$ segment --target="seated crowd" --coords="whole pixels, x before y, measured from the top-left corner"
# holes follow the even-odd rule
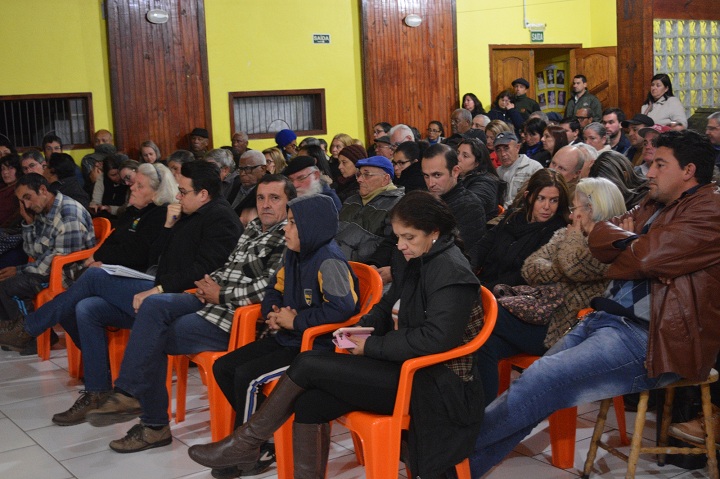
[[[705,379],[720,351],[719,298],[712,293],[720,278],[720,192],[713,181],[720,158],[720,113],[711,114],[705,136],[691,130],[666,75],[654,76],[644,109],[630,119],[618,108],[604,108],[587,90],[585,76],[577,75],[565,118],[550,119],[526,93],[530,83],[521,78],[497,96],[487,116],[475,94],[464,94],[461,107],[451,112],[449,137],[441,120],[429,121],[425,139],[411,125],[377,122],[371,146],[340,132],[330,141],[298,137],[291,129],[277,132],[273,149],[252,150],[246,132],[234,132],[230,146],[211,149],[207,129],[193,129],[187,147],[164,158],[154,141],[142,142],[137,161],[116,150],[110,131],[97,131],[94,150],[77,167],[56,135],[46,136],[41,149],[18,154],[9,142],[0,141],[0,345],[25,354],[36,353],[36,338],[59,323],[84,356],[84,388],[72,407],[53,416],[54,424],[103,426],[140,418],[124,437],[110,442],[110,448],[125,454],[171,444],[165,381],[169,356],[228,350],[236,308],[260,303],[262,314],[256,340],[216,360],[212,374],[236,414],[233,433],[218,442],[189,448],[190,458],[212,469],[214,478],[262,473],[274,460],[273,434],[292,414],[295,478],[324,478],[329,442],[329,422],[355,409],[391,415],[402,361],[457,348],[476,320],[480,285],[492,291],[499,304],[497,321],[489,340],[461,366],[434,370],[415,379],[422,385],[404,459],[421,477],[451,477],[453,465],[469,456],[473,477],[481,477],[508,454],[541,421],[555,411],[591,401],[662,387],[680,378]],[[315,341],[312,351],[300,352],[303,333],[313,326],[344,322],[360,312],[360,284],[350,261],[371,265],[385,284],[385,293],[357,325],[375,327],[370,337],[351,337],[350,355],[335,354],[329,335]],[[34,311],[32,301],[48,280],[53,257],[97,246],[92,216],[110,218],[115,228],[88,259],[63,270],[65,291]],[[520,353],[541,356],[504,394],[498,396],[498,362]],[[118,378],[111,380],[106,328],[131,329]],[[421,421],[420,414],[439,414],[430,401],[443,401],[453,420]],[[431,434],[450,438],[445,451],[427,441]],[[141,275],[115,274],[107,265],[121,265]],[[275,390],[265,398],[261,386],[279,377]],[[697,420],[676,426],[694,431]]]

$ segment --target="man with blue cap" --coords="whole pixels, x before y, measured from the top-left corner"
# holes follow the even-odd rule
[[[357,170],[356,175],[359,186],[359,192],[345,201],[340,212],[340,229],[335,238],[349,260],[367,263],[378,247],[386,239],[390,240],[390,244],[395,243],[392,239],[392,228],[388,219],[388,213],[404,194],[404,188],[393,185],[394,169],[390,160],[382,156],[374,156],[369,158],[357,160],[356,166]],[[389,247],[386,261],[379,262],[383,265],[390,265],[390,256],[392,251]]]

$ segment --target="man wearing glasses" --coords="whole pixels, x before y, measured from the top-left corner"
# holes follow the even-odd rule
[[[390,136],[385,135],[379,137],[375,139],[374,146],[376,153],[388,159],[391,159],[393,154],[394,150]]]
[[[356,164],[356,176],[359,186],[359,192],[346,200],[340,212],[340,224],[339,231],[335,238],[349,261],[368,262],[372,255],[374,265],[389,266],[392,247],[388,247],[386,257],[380,259],[374,254],[383,240],[387,239],[386,244],[393,246],[392,228],[388,219],[388,213],[404,194],[404,188],[393,185],[394,168],[390,160],[379,156],[358,160]]]
[[[267,172],[266,158],[260,151],[254,150],[248,150],[240,157],[238,171],[240,183],[240,187],[235,196],[228,199],[232,204],[233,208],[237,208],[240,204],[250,193],[258,182]]]
[[[580,125],[581,131],[586,126],[593,122],[593,118],[591,113],[588,108],[580,108],[576,111],[576,115],[575,117]]]

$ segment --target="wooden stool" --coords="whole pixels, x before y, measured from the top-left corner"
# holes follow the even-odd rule
[[[642,447],[641,444],[649,395],[649,391],[644,391],[640,393],[634,432],[629,457],[610,446],[601,440],[607,412],[613,400],[609,399],[602,400],[587,459],[585,463],[582,478],[587,479],[591,471],[596,455],[599,446],[613,455],[626,461],[628,465],[626,479],[634,479],[639,453],[660,454],[659,462],[663,465],[665,454],[707,454],[708,459],[707,463],[709,478],[718,479],[718,475],[714,426],[712,422],[712,407],[710,396],[709,384],[718,381],[718,372],[712,369],[707,380],[701,382],[685,380],[678,381],[664,388],[666,393],[662,417],[660,438],[658,447]],[[669,427],[672,421],[672,406],[676,387],[695,386],[701,387],[702,406],[705,424],[706,437],[704,446],[690,447],[668,447]]]

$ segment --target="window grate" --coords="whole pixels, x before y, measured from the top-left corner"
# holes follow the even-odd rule
[[[294,90],[254,92],[230,92],[230,98],[231,120],[233,131],[245,131],[249,137],[254,139],[274,137],[275,133],[283,129],[291,129],[299,135],[313,135],[326,134],[324,89]]]
[[[0,96],[0,134],[5,135],[18,148],[40,148],[44,136],[48,134],[54,134],[60,137],[63,141],[64,146],[71,148],[91,147],[90,138],[93,130],[91,110],[91,93],[81,93],[69,95],[40,95]]]

